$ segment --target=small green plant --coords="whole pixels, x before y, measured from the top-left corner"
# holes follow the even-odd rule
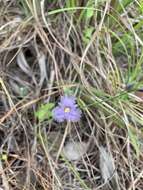
[[[52,109],[54,108],[55,104],[53,103],[48,103],[46,104],[42,104],[38,109],[35,114],[35,115],[41,123],[43,121],[46,119],[50,120],[52,117]]]

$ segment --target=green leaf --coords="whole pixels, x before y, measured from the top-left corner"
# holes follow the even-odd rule
[[[92,7],[89,7],[89,9],[87,9],[87,11],[86,11],[86,18],[90,19],[94,15],[94,9],[92,9]],[[91,8],[91,9],[90,9]]]
[[[3,153],[4,154],[0,155],[0,160],[5,161],[7,161],[8,157],[7,154]]]
[[[142,14],[143,12],[143,1],[141,0],[138,2],[139,8],[139,9],[141,12]]]
[[[79,3],[75,0],[67,0],[66,2],[66,6],[67,8],[71,8],[74,7],[72,8],[77,7],[77,3]],[[73,13],[77,12],[76,11],[76,8],[75,10],[70,11]]]
[[[41,105],[35,114],[35,115],[39,120],[40,121],[44,121],[42,120],[48,119],[48,121],[51,117],[52,119],[52,110],[55,105],[54,103],[49,103]]]
[[[129,96],[127,92],[126,94],[121,95],[120,98],[121,100],[125,100],[125,101],[129,100]]]
[[[95,27],[90,26],[92,27],[86,28],[84,31],[86,39],[87,38],[91,38],[94,28]]]
[[[72,7],[76,7],[77,5],[77,4],[76,0],[67,0],[66,3],[66,7],[69,7],[67,8]]]
[[[83,39],[84,43],[88,44],[91,39],[94,29],[95,28],[91,26],[91,27],[85,29],[84,31],[84,35]]]
[[[88,0],[87,5],[86,3],[87,10],[85,12],[85,18],[87,19],[91,19],[91,18],[94,14],[94,6],[95,2],[92,0]]]

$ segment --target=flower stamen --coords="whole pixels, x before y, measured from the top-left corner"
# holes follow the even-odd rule
[[[65,107],[64,110],[65,113],[68,113],[72,110],[68,107]]]

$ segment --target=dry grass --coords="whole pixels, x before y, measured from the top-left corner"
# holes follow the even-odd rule
[[[87,21],[84,16],[79,19],[84,7],[84,10],[87,5],[85,1],[78,1],[78,7],[71,11],[68,8],[63,12],[65,5],[64,1],[49,1],[43,0],[38,4],[36,3],[40,1],[24,0],[16,1],[2,0],[0,4],[0,107],[0,188],[6,190],[53,190],[93,190],[97,189],[130,190],[143,190],[143,135],[142,124],[143,126],[142,103],[143,97],[141,89],[142,83],[142,48],[143,44],[140,26],[134,26],[135,21],[139,25],[140,21],[140,17],[136,18],[138,13],[137,9],[132,4],[121,13],[115,9],[113,2],[108,1],[99,3],[95,8],[93,17]],[[81,121],[75,124],[60,124],[52,120],[45,120],[40,122],[35,117],[35,113],[40,104],[51,102],[57,102],[59,96],[63,94],[65,88],[73,91],[82,110],[82,117]],[[73,142],[79,141],[80,142],[85,141],[88,145],[88,150],[84,156],[79,160],[72,162],[63,157],[61,153],[62,148],[69,140]],[[102,164],[100,163],[101,149],[102,145],[112,155],[113,173],[106,183],[102,173]],[[91,25],[95,28],[88,43],[84,42],[84,30]],[[126,44],[126,38],[134,40],[131,44]],[[126,33],[129,37],[122,38]]]

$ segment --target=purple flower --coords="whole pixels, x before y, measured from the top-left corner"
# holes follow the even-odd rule
[[[64,95],[66,96],[62,96],[60,101],[58,105],[58,106],[53,109],[53,118],[59,122],[68,121],[76,122],[80,120],[81,114],[81,110],[78,108],[77,107],[76,100],[74,96],[70,96]]]

